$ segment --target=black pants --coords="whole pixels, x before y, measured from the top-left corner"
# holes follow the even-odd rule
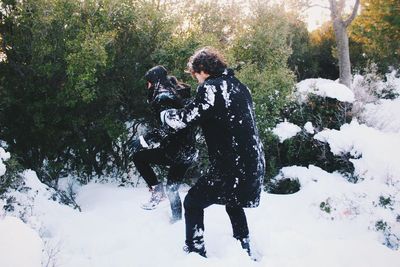
[[[198,182],[190,189],[184,201],[186,230],[186,244],[190,247],[199,247],[204,246],[203,231],[204,233],[204,209],[213,204],[221,204],[221,192],[217,186],[211,186],[204,182]],[[231,222],[233,233],[233,238],[240,239],[248,237],[249,233],[246,216],[242,207],[231,205],[225,205],[226,211],[229,216]]]
[[[188,164],[174,162],[170,159],[166,157],[164,149],[156,148],[158,149],[152,149],[144,150],[136,152],[133,156],[133,161],[137,169],[140,174],[144,179],[149,187],[153,186],[159,183],[158,179],[151,166],[151,164],[166,166],[170,166],[167,177],[167,184],[173,184],[182,181],[184,175],[189,167]]]

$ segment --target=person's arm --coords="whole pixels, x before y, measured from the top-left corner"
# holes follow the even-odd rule
[[[163,133],[163,132],[158,129],[153,129],[144,135],[142,135],[138,136],[135,140],[133,140],[130,147],[132,152],[135,153],[143,150],[155,148],[159,147],[163,138],[164,138]]]
[[[198,122],[202,119],[206,118],[211,112],[214,107],[215,101],[215,97],[216,89],[214,85],[204,84],[199,86],[194,100],[185,107],[181,109],[172,109],[166,110],[160,113],[160,117],[162,122],[172,128],[176,130],[182,129],[187,127]]]

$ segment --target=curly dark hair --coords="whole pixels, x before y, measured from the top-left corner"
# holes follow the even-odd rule
[[[212,76],[221,75],[227,67],[225,60],[221,53],[213,47],[203,47],[195,52],[190,58],[188,64],[188,71],[192,73],[199,73],[202,71]]]

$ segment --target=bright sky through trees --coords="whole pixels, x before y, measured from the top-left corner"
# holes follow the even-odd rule
[[[307,27],[309,31],[313,31],[319,27],[324,23],[330,19],[329,1],[327,0],[309,0],[310,5],[314,6],[305,11],[304,18],[308,26],[309,27]],[[355,0],[345,0],[345,9],[344,14],[350,14],[354,6],[355,2]],[[358,12],[360,12],[361,8],[359,8]],[[278,0],[278,2],[280,1],[282,0]],[[325,8],[322,7],[327,7]]]
[[[305,20],[308,26],[307,27],[309,31],[312,31],[316,29],[322,25],[322,24],[330,19],[330,10],[319,7],[313,7],[306,11],[306,13]]]

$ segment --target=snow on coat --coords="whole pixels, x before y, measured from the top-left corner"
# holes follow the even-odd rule
[[[176,163],[180,163],[191,164],[197,158],[198,152],[195,147],[195,130],[192,126],[177,132],[161,125],[161,121],[159,126],[152,129],[144,136],[140,136],[138,139],[134,140],[132,145],[134,153],[144,150],[158,148],[162,149],[164,152],[166,157]],[[150,90],[149,102],[154,113],[158,115],[161,111],[172,108],[182,108],[186,102],[188,103],[190,95],[190,87],[170,88],[175,86],[174,85],[167,76],[169,82],[158,82],[157,86],[158,86],[157,90]]]
[[[200,181],[212,186],[220,187],[221,195],[221,204],[231,204],[246,207],[258,207],[265,168],[264,154],[255,121],[252,99],[248,88],[235,77],[232,70],[226,69],[221,76],[210,77],[198,87],[195,99],[184,108],[168,110],[164,115],[165,123],[176,130],[185,128],[194,124],[200,124],[206,141],[211,165],[209,172],[201,179],[205,181]]]

